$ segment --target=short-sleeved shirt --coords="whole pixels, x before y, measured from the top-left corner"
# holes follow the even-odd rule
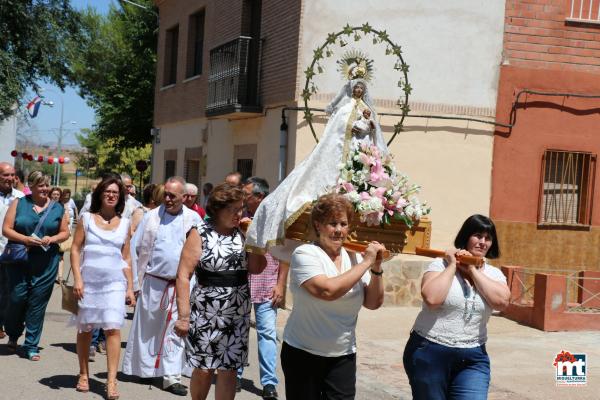
[[[314,296],[301,286],[304,282],[318,275],[325,275],[329,277],[335,277],[355,266],[361,260],[355,255],[350,256],[342,247],[342,265],[340,273],[324,250],[313,244],[306,244],[298,247],[292,255],[290,267],[290,290],[293,294],[294,306],[286,325],[283,338],[285,342],[291,346],[319,356],[334,357],[355,353],[356,349],[355,329],[358,315],[363,303],[365,286],[369,284],[370,276],[367,272],[344,296],[332,301],[323,300]]]
[[[279,261],[268,253],[264,255],[268,263],[262,273],[258,274],[250,274],[248,279],[250,284],[251,302],[260,304],[268,301],[272,301],[273,288],[277,285],[279,270]]]
[[[487,324],[492,312],[492,308],[479,293],[475,288],[470,286],[457,272],[454,277],[446,299],[439,308],[431,309],[424,303],[412,329],[421,336],[429,340],[446,346],[460,348],[470,348],[479,346],[487,342]],[[493,280],[506,283],[506,278],[499,269],[485,263],[483,269],[484,274]],[[425,272],[442,272],[445,268],[444,259],[438,258],[431,263]]]
[[[24,195],[24,193],[18,190],[13,188],[9,193],[4,193],[0,192],[0,253],[3,251],[5,246],[6,246],[7,240],[3,235],[2,237],[2,231],[1,227],[3,223],[6,214],[11,203],[17,198],[22,198]]]

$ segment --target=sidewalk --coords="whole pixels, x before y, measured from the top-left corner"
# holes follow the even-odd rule
[[[600,399],[600,332],[545,332],[524,326],[499,316],[492,316],[488,328],[488,338],[487,348],[492,364],[492,378],[489,399],[493,400],[504,399],[542,400],[557,399]],[[374,311],[363,309],[360,314],[357,331],[358,351],[357,385],[360,389],[358,398],[383,399],[411,399],[410,388],[402,363],[402,354],[413,323],[420,309],[411,307],[387,307]],[[588,368],[587,372],[588,382],[587,387],[555,387],[555,367],[552,365],[555,357],[561,350],[577,353],[587,353]],[[375,397],[363,397],[370,390],[380,394]]]

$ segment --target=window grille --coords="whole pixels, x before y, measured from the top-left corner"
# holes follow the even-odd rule
[[[206,108],[206,116],[212,116],[221,115],[233,112],[262,112],[259,102],[258,93],[260,70],[260,58],[253,53],[251,43],[255,39],[248,37],[240,37],[234,40],[215,48],[210,51],[208,79],[208,98]],[[255,44],[260,50],[260,42]]]
[[[542,179],[540,191],[539,216],[538,220],[541,225],[560,225],[587,226],[591,225],[592,205],[592,199],[594,188],[596,161],[596,155],[585,152],[573,152],[558,150],[546,150],[542,160]]]
[[[595,24],[600,24],[600,0],[571,0],[570,15],[566,19],[567,21],[574,22],[581,22]]]
[[[237,166],[236,170],[242,175],[242,181],[252,176],[253,174],[253,159],[238,159],[237,162]]]
[[[196,186],[200,186],[200,160],[194,159],[186,159],[184,167],[184,177],[187,183],[192,183],[196,185]]]
[[[174,160],[166,160],[165,163],[165,180],[171,177],[175,176],[176,165],[176,161]]]

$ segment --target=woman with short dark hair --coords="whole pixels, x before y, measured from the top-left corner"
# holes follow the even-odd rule
[[[50,189],[49,196],[52,201],[59,202],[62,196],[62,189],[59,187],[53,187]]]
[[[235,397],[236,377],[237,369],[247,364],[251,305],[247,273],[261,273],[267,263],[263,256],[250,255],[247,261],[244,246],[244,237],[239,228],[243,210],[245,193],[240,187],[225,183],[215,187],[210,195],[207,206],[208,220],[189,232],[181,254],[176,283],[178,315],[174,330],[179,336],[186,337],[186,354],[189,365],[194,368],[191,381],[191,394],[193,399],[206,399],[216,369],[217,371],[215,399],[231,399]],[[190,299],[190,279],[193,273],[198,283],[194,286]]]
[[[429,265],[422,279],[421,290],[424,304],[416,320],[403,356],[404,367],[409,379],[414,400],[465,399],[482,400],[487,398],[490,379],[490,364],[485,345],[487,338],[487,324],[493,309],[502,310],[508,305],[510,294],[505,278],[500,270],[486,263],[481,268],[456,262],[463,255],[495,258],[500,256],[499,244],[494,223],[487,217],[476,214],[468,218],[463,224],[454,241],[455,248],[448,249],[444,258],[438,258]]]
[[[293,253],[290,266],[290,280],[289,287],[294,299],[294,306],[285,328],[281,353],[281,361],[285,379],[286,400],[354,399],[356,374],[356,346],[355,331],[358,314],[362,307],[374,310],[383,304],[382,260],[378,255],[385,250],[384,246],[376,242],[370,243],[361,259],[357,254],[346,252],[342,245],[347,236],[354,211],[352,204],[342,195],[332,194],[320,197],[313,206],[311,220],[318,239],[313,243],[299,246]]]

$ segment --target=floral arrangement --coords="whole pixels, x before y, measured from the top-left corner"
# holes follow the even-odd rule
[[[370,226],[389,224],[392,218],[403,221],[409,228],[423,216],[428,214],[430,210],[426,203],[421,203],[417,196],[420,190],[420,186],[408,183],[408,177],[396,171],[392,154],[383,156],[376,146],[363,144],[359,145],[354,144],[351,148],[347,162],[340,164],[340,176],[335,191],[346,196],[352,203],[360,217],[360,221]]]

